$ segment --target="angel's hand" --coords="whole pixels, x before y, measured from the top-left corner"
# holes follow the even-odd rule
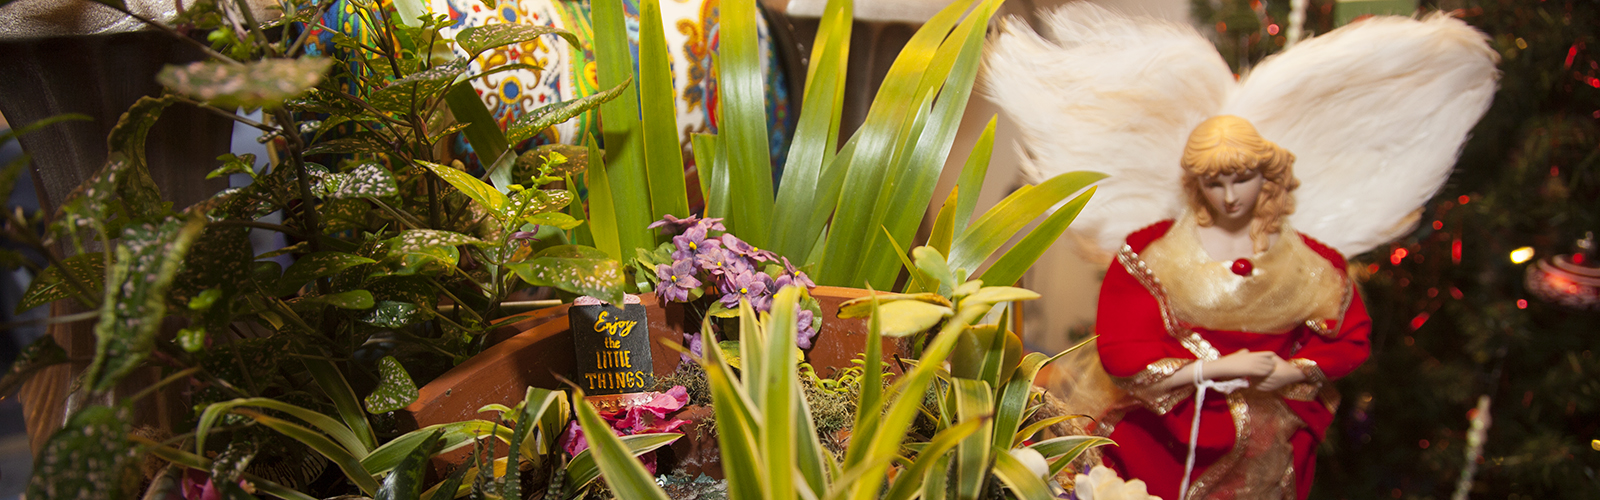
[[[1304,372],[1289,362],[1278,358],[1271,373],[1254,385],[1256,389],[1269,392],[1303,381],[1305,377]]]
[[[1216,380],[1251,377],[1265,377],[1274,372],[1277,363],[1282,361],[1276,354],[1270,351],[1250,351],[1242,349],[1205,365],[1203,377]]]

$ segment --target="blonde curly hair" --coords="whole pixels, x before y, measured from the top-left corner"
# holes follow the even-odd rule
[[[1291,192],[1300,184],[1293,174],[1294,154],[1261,137],[1248,121],[1237,116],[1219,115],[1208,119],[1196,127],[1189,137],[1180,164],[1184,168],[1183,187],[1197,223],[1202,227],[1214,224],[1214,215],[1202,191],[1201,182],[1204,177],[1253,171],[1263,176],[1263,183],[1253,211],[1250,234],[1255,252],[1263,252],[1268,248],[1269,236],[1281,230],[1283,219],[1294,211],[1294,200]]]

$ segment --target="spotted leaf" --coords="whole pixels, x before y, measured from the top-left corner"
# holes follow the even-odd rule
[[[452,266],[457,264],[459,257],[457,246],[469,244],[480,245],[485,244],[482,240],[458,233],[435,230],[420,229],[406,231],[397,237],[386,240],[389,249],[386,263],[399,266],[392,274],[403,275],[438,271],[435,266]]]
[[[492,186],[460,170],[449,166],[426,162],[421,162],[433,173],[498,217],[505,211],[509,201],[507,197]]]
[[[231,293],[247,283],[250,276],[253,249],[249,239],[249,228],[237,226],[208,226],[186,259],[169,292],[169,298],[173,304],[185,304],[203,290],[218,288]]]
[[[117,259],[107,283],[106,294],[95,330],[97,341],[96,354],[84,377],[84,385],[97,392],[110,389],[127,374],[140,366],[154,347],[155,335],[166,312],[165,296],[191,246],[203,230],[203,222],[198,219],[186,222],[174,218],[159,224],[149,223],[133,225],[123,231],[116,251]]]
[[[376,326],[386,328],[400,328],[427,318],[429,314],[416,304],[406,302],[390,301],[379,301],[366,316],[360,317],[360,321]]]
[[[559,177],[583,172],[587,170],[588,162],[588,148],[581,146],[558,144],[546,144],[522,153],[518,158],[513,171],[513,179],[517,182],[526,184],[540,174],[540,170],[544,168],[548,175]]]
[[[34,462],[32,475],[27,486],[26,497],[61,500],[80,499],[106,499],[113,500],[134,498],[141,479],[138,466],[140,461],[134,447],[127,438],[129,417],[125,409],[93,406],[84,409],[71,416],[65,426],[50,437]]]
[[[385,143],[375,135],[363,132],[344,137],[319,142],[309,147],[304,151],[304,155],[331,154],[385,154],[394,150],[390,145]]]
[[[398,195],[397,184],[388,169],[376,163],[369,162],[358,165],[346,173],[324,175],[317,186],[325,198],[336,199],[367,198],[384,198]]]
[[[17,357],[9,369],[0,380],[0,394],[10,394],[15,390],[34,373],[43,368],[67,361],[67,352],[56,343],[52,335],[42,335],[23,350]]]
[[[309,282],[318,278],[329,276],[354,266],[377,262],[372,259],[342,252],[320,252],[304,256],[294,262],[283,274],[274,288],[274,295],[288,295],[294,293]]]
[[[329,305],[343,309],[358,310],[368,309],[374,307],[374,300],[372,294],[366,290],[354,290],[322,296],[313,296],[303,298],[296,302],[296,306],[302,306],[316,304],[322,304]]]
[[[507,128],[508,143],[516,144],[533,137],[549,127],[561,123],[619,97],[633,83],[630,77],[628,80],[608,90],[575,99],[553,103],[534,110],[520,117]]]
[[[543,25],[508,23],[496,23],[479,26],[468,27],[457,34],[454,40],[467,53],[476,55],[493,48],[534,40],[542,36],[554,34],[560,36],[574,47],[582,47],[582,43],[576,35],[566,30]]]
[[[16,308],[18,313],[59,300],[71,297],[77,291],[65,278],[61,268],[51,266],[33,279]],[[72,276],[91,293],[98,293],[103,291],[105,272],[105,262],[102,254],[96,252],[76,255],[63,260],[67,273]]]
[[[418,396],[418,390],[408,373],[394,357],[387,356],[379,360],[379,385],[365,400],[367,411],[374,414],[384,413],[400,409],[412,403]]]
[[[251,109],[264,107],[273,108],[280,106],[290,99],[300,96],[321,82],[334,60],[330,59],[305,57],[292,59],[267,59],[240,64],[205,61],[197,62],[184,66],[168,65],[157,76],[157,81],[180,93],[227,108],[240,107]]]
[[[466,71],[468,62],[464,59],[458,59],[450,63],[408,75],[395,81],[373,93],[369,99],[369,103],[378,110],[399,114],[421,113],[420,104],[443,92],[457,76]]]
[[[536,286],[555,287],[569,292],[596,297],[615,304],[623,303],[623,291],[624,281],[621,263],[608,258],[603,252],[592,248],[573,245],[560,245],[542,251],[526,262],[507,264],[509,268],[525,281]]]

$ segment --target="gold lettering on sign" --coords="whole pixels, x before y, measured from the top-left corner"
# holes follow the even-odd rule
[[[620,351],[599,351],[595,353],[596,360],[595,365],[596,369],[631,368],[631,351],[626,350]]]
[[[634,371],[590,373],[584,374],[589,390],[638,389],[645,389],[645,375],[643,371],[633,370]]]

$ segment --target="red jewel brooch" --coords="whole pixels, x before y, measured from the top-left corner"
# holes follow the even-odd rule
[[[1253,270],[1253,265],[1247,258],[1241,258],[1232,262],[1230,268],[1233,273],[1240,276],[1249,276]]]

